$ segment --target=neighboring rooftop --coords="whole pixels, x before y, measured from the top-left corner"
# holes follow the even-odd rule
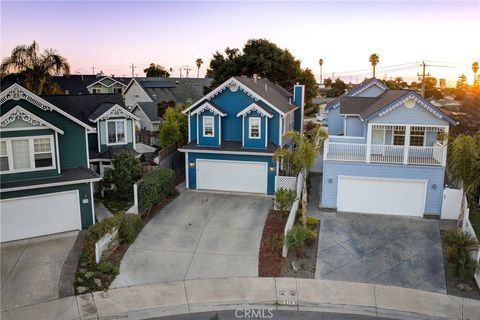
[[[98,81],[107,77],[115,80],[127,86],[131,79],[132,78],[126,77],[114,77],[106,75],[79,75],[75,75],[63,76],[54,76],[53,81],[57,83],[65,94],[75,95],[80,94],[90,94],[87,88],[90,85]]]

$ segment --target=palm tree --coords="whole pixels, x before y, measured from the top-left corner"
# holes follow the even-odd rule
[[[476,187],[480,185],[480,133],[478,133],[474,136],[460,135],[456,137],[449,143],[448,154],[448,171],[454,180],[462,185],[463,193],[459,217],[459,225],[462,223],[465,206],[465,201],[466,195],[475,190]]]
[[[37,94],[49,93],[54,89],[54,85],[48,82],[54,74],[61,73],[68,75],[70,71],[70,66],[66,59],[60,55],[53,49],[45,49],[42,53],[37,42],[33,41],[31,45],[20,45],[13,49],[9,57],[4,58],[0,66],[0,73],[2,76],[11,72],[15,73],[19,73],[26,78],[22,83],[26,88]]]
[[[375,74],[376,66],[379,62],[379,55],[375,53],[372,53],[369,58],[369,62],[370,62],[373,68],[373,78],[375,78]]]
[[[320,60],[319,58],[320,72],[320,84],[322,84],[322,68],[324,61],[322,58]]]
[[[479,64],[476,60],[472,65],[472,69],[474,74],[474,85],[476,84],[477,80],[477,75],[476,75],[479,69]]]
[[[199,78],[199,70],[202,64],[203,64],[203,60],[201,58],[197,58],[195,64],[196,62],[197,70],[197,78]]]
[[[328,136],[327,132],[321,128],[315,128],[307,134],[296,131],[290,131],[286,133],[286,137],[292,140],[292,148],[281,148],[276,151],[273,157],[274,161],[284,161],[288,166],[292,166],[293,170],[297,174],[301,172],[304,178],[302,197],[302,221],[303,225],[306,225],[307,211],[306,212],[307,202],[307,177],[308,171],[315,161],[320,152],[323,145],[323,142]]]

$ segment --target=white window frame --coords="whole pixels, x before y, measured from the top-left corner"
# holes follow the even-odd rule
[[[392,146],[403,146],[405,145],[406,137],[406,128],[403,129],[403,134],[397,134],[395,133],[396,129],[394,129],[392,130],[391,143]],[[395,140],[395,136],[403,136],[404,140],[404,143],[402,144],[394,144]]]
[[[107,120],[106,123],[106,131],[105,129],[106,135],[106,144],[107,146],[118,145],[125,145],[128,143],[127,140],[127,120],[125,119],[114,119],[110,120]],[[119,122],[123,122],[124,126],[124,133],[125,137],[124,138],[124,142],[118,142],[117,123]],[[115,132],[116,142],[112,143],[109,142],[109,129],[108,125],[110,122],[114,122],[115,124]]]
[[[213,116],[203,116],[202,119],[202,127],[203,137],[214,137],[215,135],[215,117]],[[206,121],[207,119],[211,119],[212,123],[211,128],[212,126],[212,134],[206,134]]]
[[[412,144],[412,137],[421,137],[421,135],[415,134],[414,135],[414,131],[423,131],[421,130],[412,130],[411,128],[410,133],[410,137],[409,146],[417,146]],[[422,135],[423,140],[422,145],[417,145],[419,146],[417,147],[425,146],[426,144],[426,139],[427,133],[424,127],[423,132],[423,137]]]
[[[247,118],[249,119],[248,123],[249,123],[248,129],[249,135],[249,139],[261,139],[261,119],[263,118],[259,117],[252,117],[254,116]],[[258,137],[256,137],[252,136],[252,120],[258,121],[258,133],[259,131]]]
[[[37,136],[10,137],[0,139],[6,142],[7,149],[7,153],[9,169],[8,171],[0,171],[0,175],[18,173],[29,172],[33,172],[47,170],[51,170],[56,169],[56,144],[59,142],[55,140],[53,135],[41,135]],[[15,140],[28,140],[30,164],[30,168],[14,169],[13,154],[12,146],[11,142]],[[44,139],[48,138],[50,142],[50,151],[52,155],[52,166],[47,167],[43,167],[35,168],[35,161],[34,140],[39,139]]]

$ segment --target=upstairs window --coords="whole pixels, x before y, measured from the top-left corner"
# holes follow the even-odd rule
[[[122,91],[122,87],[114,87],[113,90],[114,93],[120,93],[121,95]]]
[[[17,138],[8,138],[0,140],[0,170],[2,173],[30,171],[38,169],[54,169],[55,165],[53,149],[53,136],[41,136],[39,137]]]
[[[206,137],[213,137],[214,135],[214,117],[210,116],[204,116],[203,119],[203,136]]]
[[[125,144],[126,142],[125,131],[126,125],[126,121],[122,119],[123,120],[111,120],[107,121],[107,138],[108,140],[107,145]]]
[[[399,145],[403,146],[405,143],[405,128],[395,128],[393,132],[393,145],[395,145],[399,146]]]
[[[259,139],[261,138],[260,133],[261,122],[261,118],[257,117],[250,117],[249,120],[249,138],[252,139]]]
[[[412,129],[410,133],[410,145],[413,146],[424,146],[425,136],[425,130],[418,128],[420,129]]]

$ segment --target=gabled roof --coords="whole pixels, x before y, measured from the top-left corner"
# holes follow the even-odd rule
[[[109,76],[100,76],[94,81],[87,85],[87,87],[90,87],[98,83],[100,83],[105,86],[108,87],[112,86],[117,83],[125,87],[128,85],[119,80]],[[103,82],[106,78],[107,79],[111,81],[111,84],[107,85]]]
[[[237,117],[244,116],[245,116],[251,113],[252,112],[256,112],[261,115],[272,119],[273,115],[255,103],[253,103],[251,104],[242,110],[237,114]]]
[[[72,95],[79,94],[90,94],[87,88],[97,82],[103,80],[101,79],[109,78],[120,83],[125,86],[130,82],[131,78],[125,77],[116,77],[93,75],[82,75],[74,74],[76,75],[62,76],[54,76],[52,79],[53,82],[57,83],[64,93],[67,93]]]
[[[62,135],[64,134],[64,131],[60,129],[41,118],[37,116],[25,109],[20,106],[16,106],[3,115],[0,119],[0,126],[5,130],[9,130],[3,127],[8,126],[12,122],[14,122],[19,117],[22,121],[30,123],[31,126],[35,127],[40,126],[44,126],[49,128],[53,130]]]
[[[213,113],[215,115],[219,114],[222,117],[226,116],[227,114],[223,109],[216,104],[211,101],[207,101],[209,102],[205,102],[194,111],[190,114],[192,115],[196,115],[195,114],[204,112],[205,111],[209,111]]]
[[[339,106],[340,101],[343,101],[345,97],[354,97],[374,85],[378,86],[385,91],[389,90],[387,86],[381,81],[377,79],[373,78],[370,78],[365,80],[359,84],[356,85],[349,90],[338,97],[327,103],[325,109],[327,111],[338,106]]]
[[[264,103],[269,107],[283,115],[298,108],[299,107],[291,103],[292,94],[286,90],[266,79],[257,79],[235,76],[227,80],[212,91],[183,111],[185,113],[200,105],[205,101],[209,101],[227,88],[231,88],[231,90],[236,90],[240,89],[257,101],[261,100]]]
[[[159,107],[157,102],[139,102],[132,108],[132,112],[137,108],[141,109],[148,119],[152,122],[156,122],[161,121],[162,118],[159,114]]]
[[[103,110],[102,114],[113,106],[118,105],[127,112],[129,111],[124,107],[124,103],[121,94],[91,94],[87,95],[50,95],[42,96],[43,98],[84,123],[89,125],[93,125],[90,116],[96,114],[97,109],[100,108]]]

